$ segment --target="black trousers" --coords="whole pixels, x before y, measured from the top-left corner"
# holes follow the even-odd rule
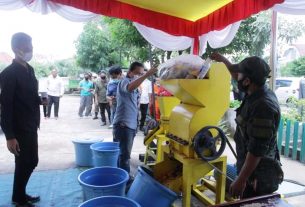
[[[33,171],[37,165],[38,163],[38,137],[37,132],[19,132],[16,134],[16,138],[19,144],[20,149],[19,156],[15,156],[15,171],[14,176],[13,193],[12,200],[19,203],[25,203],[26,201],[26,187],[30,177]]]
[[[48,113],[47,112],[47,106],[43,105],[43,109],[44,117],[47,117]]]
[[[148,109],[148,104],[140,104],[140,110],[141,114],[140,127],[143,127],[145,123],[146,118]]]
[[[48,96],[48,109],[47,113],[48,115],[46,116],[50,117],[51,115],[51,111],[53,103],[54,105],[54,116],[57,117],[58,117],[59,106],[60,98],[61,97],[53,96]]]
[[[106,122],[105,110],[106,111],[107,111],[109,123],[111,123],[111,116],[110,107],[109,103],[99,103],[100,111],[102,122]]]

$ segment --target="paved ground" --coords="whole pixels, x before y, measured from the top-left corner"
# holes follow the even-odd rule
[[[79,97],[66,96],[61,100],[60,111],[60,117],[58,120],[52,119],[46,120],[42,118],[41,129],[39,132],[39,153],[40,159],[39,164],[36,170],[65,169],[70,168],[75,166],[74,159],[74,149],[71,140],[74,138],[102,138],[109,141],[112,141],[112,131],[105,127],[100,127],[100,120],[92,120],[92,118],[85,119],[80,119],[77,114],[79,103]],[[285,174],[285,178],[294,180],[301,183],[305,184],[305,165],[290,159],[282,158],[283,167]],[[12,155],[6,150],[6,144],[3,134],[0,137],[0,174],[8,173],[12,173],[14,169],[14,160]],[[143,136],[139,132],[135,140],[132,157],[133,158],[132,163],[135,169],[138,164],[138,154],[144,152],[145,148],[143,145]],[[300,196],[287,199],[292,205],[300,207],[304,207],[305,200],[305,196]],[[228,162],[233,164],[234,158],[228,149],[224,152],[228,157]]]

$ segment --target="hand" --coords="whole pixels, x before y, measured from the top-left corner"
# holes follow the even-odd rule
[[[14,138],[13,139],[7,140],[7,147],[9,151],[13,154],[17,156],[19,156],[19,154],[20,150],[18,141]]]
[[[156,66],[155,68],[153,68],[147,71],[146,75],[149,76],[154,75],[158,70]]]
[[[219,62],[223,62],[226,58],[222,55],[216,52],[214,52],[214,53],[210,55],[210,58],[215,61]]]
[[[230,189],[230,194],[231,194],[233,198],[241,198],[243,196],[244,190],[245,190],[247,181],[246,180],[239,177],[231,184]]]

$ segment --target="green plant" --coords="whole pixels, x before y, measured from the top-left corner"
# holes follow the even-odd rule
[[[231,101],[230,102],[229,108],[230,107],[231,108],[235,108],[233,109],[240,107],[241,103],[241,102],[237,100],[233,100]]]

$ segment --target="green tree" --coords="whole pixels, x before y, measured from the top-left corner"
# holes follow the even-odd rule
[[[298,77],[303,76],[305,75],[305,55],[304,57],[298,58],[298,59],[291,62],[286,65],[285,67],[281,68],[281,74],[284,76],[294,76]]]
[[[232,42],[227,47],[216,49],[217,51],[222,53],[231,55],[235,61],[239,61],[245,57],[250,55],[251,56],[255,55],[258,56],[263,57],[264,51],[265,48],[270,45],[271,41],[271,11],[266,11],[248,18],[242,22],[238,31]],[[289,21],[283,18],[284,17],[279,17],[278,21],[279,23],[278,37],[280,43],[291,43],[303,34],[305,30],[305,27],[302,21]],[[210,47],[208,45],[207,55],[215,50]]]
[[[76,77],[81,73],[83,72],[83,69],[77,65],[76,60],[73,58],[69,59],[59,60],[54,63],[54,64],[57,68],[60,76],[63,77],[71,77],[75,78]]]
[[[100,70],[101,68],[105,68],[109,66],[118,62],[119,60],[119,55],[115,52],[115,48],[113,48],[109,39],[109,34],[106,26],[101,19],[93,21],[87,23],[84,27],[84,31],[79,37],[76,43],[77,53],[77,62],[80,67],[86,68],[96,72]]]

